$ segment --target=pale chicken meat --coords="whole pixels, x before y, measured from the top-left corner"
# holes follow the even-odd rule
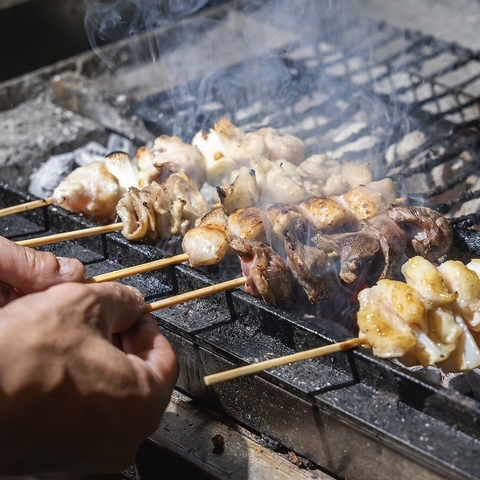
[[[117,178],[118,181],[121,188],[122,194],[126,193],[131,186],[138,186],[139,180],[139,173],[136,161],[128,154],[124,152],[117,151],[111,153],[104,158],[104,163],[108,171]]]
[[[222,186],[230,183],[228,179],[233,171],[243,166],[248,166],[251,160],[258,157],[264,157],[270,161],[281,160],[298,165],[305,157],[305,146],[302,140],[292,135],[283,134],[272,128],[262,128],[252,132],[246,133],[227,119],[220,119],[209,131],[200,131],[192,138],[192,144],[200,150],[206,161],[206,169],[208,182],[213,185]]]
[[[256,175],[254,170],[246,167],[241,167],[233,183],[227,186],[218,186],[216,190],[222,206],[227,214],[231,213],[235,210],[241,208],[253,207],[258,205],[261,192],[258,184],[256,180]]]
[[[214,265],[222,261],[229,248],[226,238],[228,230],[227,221],[227,217],[222,208],[218,208],[209,212],[202,217],[196,226],[186,232],[182,240],[182,247],[184,252],[188,254],[189,258],[189,262],[192,267]]]
[[[123,192],[118,180],[107,168],[103,162],[95,162],[88,165],[75,169],[58,185],[53,194],[56,203],[66,210],[82,214],[88,218],[102,223],[112,221],[115,217],[117,203],[121,197]]]
[[[187,231],[195,225],[196,220],[210,210],[209,205],[196,186],[185,173],[173,173],[165,181],[160,184],[153,182],[142,190],[132,187],[117,204],[117,212],[124,224],[122,232],[127,239],[134,241],[144,241],[152,243],[158,240],[169,240],[176,236],[184,235]]]
[[[252,158],[258,156],[263,156],[271,160],[285,160],[293,163],[297,165],[305,158],[305,144],[301,139],[292,135],[280,133],[277,129],[266,127],[247,133],[237,127],[228,119],[222,119],[214,124],[214,130],[227,147],[232,158],[240,165],[244,165]]]
[[[476,331],[480,331],[480,279],[476,272],[472,270],[460,261],[449,260],[439,265],[438,270],[442,276],[449,291],[457,293],[457,297],[455,301],[454,307],[465,321],[470,329]]]
[[[240,256],[242,272],[247,278],[245,285],[245,291],[270,303],[285,308],[291,307],[291,288],[288,269],[284,261],[271,247],[266,244],[261,242],[251,241],[232,235],[228,235],[227,240],[233,250]]]
[[[153,181],[157,181],[163,178],[172,172],[185,172],[194,183],[200,188],[206,180],[206,162],[204,157],[198,148],[184,142],[178,136],[171,136],[163,135],[156,138],[151,149],[150,148],[142,147],[138,150],[136,155],[139,172],[139,187],[141,188],[146,186]]]

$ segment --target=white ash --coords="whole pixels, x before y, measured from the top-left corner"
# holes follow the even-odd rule
[[[45,198],[50,197],[63,178],[64,178],[76,168],[84,166],[97,161],[103,161],[106,155],[115,151],[124,151],[130,154],[134,151],[134,146],[130,140],[117,134],[110,134],[107,140],[107,146],[104,146],[97,142],[90,142],[74,151],[52,156],[30,175],[29,181],[28,192],[33,195],[40,198]]]
[[[28,192],[33,195],[40,198],[46,198],[51,196],[54,190],[59,183],[61,179],[70,173],[74,167],[75,156],[73,152],[52,156],[30,175],[30,181],[28,189]]]

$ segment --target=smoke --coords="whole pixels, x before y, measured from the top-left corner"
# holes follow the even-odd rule
[[[105,44],[116,41],[158,28],[167,26],[175,23],[182,18],[189,16],[204,7],[208,0],[86,0],[86,12],[84,22],[86,33],[91,46],[111,69],[115,69],[115,64],[111,59],[107,58],[99,47]]]
[[[385,90],[380,83],[371,82],[372,65],[377,61],[375,45],[368,41],[373,32],[358,19],[358,0],[344,0],[338,3],[331,0],[239,0],[235,1],[179,0],[89,0],[84,23],[91,45],[109,66],[119,74],[114,77],[117,85],[137,101],[131,110],[143,120],[153,133],[176,135],[189,142],[199,129],[209,129],[218,118],[227,117],[246,130],[269,126],[300,136],[307,142],[310,153],[327,153],[342,159],[368,158],[377,178],[385,172],[375,166],[379,157],[383,157],[389,144],[412,128],[407,111],[402,109],[395,95],[391,95],[390,75],[384,75]],[[129,51],[129,58],[106,57],[108,50],[99,48],[106,43],[137,37],[143,41],[122,42]],[[390,65],[392,76],[401,73],[402,64]]]

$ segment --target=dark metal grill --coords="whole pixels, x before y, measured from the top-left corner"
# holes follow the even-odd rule
[[[293,43],[265,57],[250,59],[186,84],[137,100],[132,108],[154,134],[175,134],[189,141],[193,133],[226,115],[245,129],[272,126],[304,138],[311,152],[329,152],[340,159],[356,162],[371,161],[376,179],[389,174],[413,204],[428,203],[446,213],[477,195],[462,188],[467,179],[479,171],[478,123],[480,116],[476,97],[480,92],[480,62],[477,54],[414,32],[402,32],[387,25],[339,17],[328,17],[309,27],[309,44]],[[480,478],[477,467],[480,450],[480,407],[477,400],[441,386],[394,363],[375,358],[368,351],[358,350],[280,368],[206,389],[202,381],[203,375],[238,365],[311,348],[349,336],[342,326],[298,311],[283,311],[238,291],[205,298],[157,312],[157,320],[176,349],[182,366],[178,388],[226,413],[247,426],[278,441],[338,475],[353,479],[412,478]],[[117,233],[46,247],[60,255],[74,255],[85,263],[90,276],[164,256],[158,248],[130,244]],[[90,222],[55,207],[0,219],[3,235],[15,239],[88,226]],[[213,276],[183,265],[124,280],[138,287],[150,301],[214,283]],[[0,206],[6,206],[26,200],[26,194],[5,182],[0,183]],[[417,131],[423,140],[402,150],[402,142],[410,132]],[[278,81],[273,95],[259,79],[267,78],[273,69]],[[83,58],[82,72],[92,72],[97,64],[93,56]],[[471,235],[472,215],[458,224]],[[217,20],[227,16],[227,8],[221,7],[212,14]],[[120,58],[126,47],[122,44],[108,48]],[[446,200],[448,191],[455,197]]]

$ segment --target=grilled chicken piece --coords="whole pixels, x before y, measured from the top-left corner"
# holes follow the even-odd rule
[[[137,152],[136,156],[140,173],[139,187],[145,187],[154,180],[156,181],[163,180],[167,175],[162,176],[164,171],[173,172],[185,172],[193,182],[200,188],[206,180],[206,162],[204,157],[197,147],[191,145],[183,142],[179,137],[163,135],[155,139],[152,149],[141,147]]]
[[[227,217],[222,208],[218,208],[209,212],[202,217],[195,227],[187,231],[184,236],[182,242],[183,251],[189,255],[189,262],[192,267],[214,265],[220,262],[224,257],[228,250],[229,246],[226,238],[228,229],[227,224]]]
[[[457,294],[449,291],[442,276],[436,267],[428,260],[420,256],[415,256],[403,265],[401,269],[407,283],[413,287],[433,306],[450,307],[457,298]]]
[[[349,189],[361,185],[369,184],[372,180],[372,175],[368,163],[358,165],[347,162],[340,163],[324,154],[314,154],[303,161],[297,166],[296,173],[302,178],[304,187],[309,197],[320,196],[324,196],[341,195]]]
[[[361,230],[365,232],[371,232],[375,234],[379,240],[383,258],[382,262],[383,268],[380,266],[381,271],[374,276],[379,279],[387,278],[392,279],[399,277],[401,263],[405,258],[406,237],[404,231],[384,213],[368,220],[361,221]]]
[[[312,237],[312,243],[319,249],[329,252],[335,252],[340,258],[340,265],[339,276],[346,283],[351,284],[359,280],[370,285],[381,279],[387,278],[392,279],[399,277],[401,262],[404,258],[406,241],[404,233],[393,220],[384,214],[368,220],[361,220],[357,231],[330,235],[318,233]]]
[[[284,235],[285,239],[287,259],[286,263],[292,274],[307,296],[308,300],[313,303],[320,299],[322,300],[329,298],[333,295],[335,289],[335,285],[338,285],[337,276],[334,264],[331,258],[322,250],[304,245],[300,242],[289,232],[285,230]]]
[[[405,275],[406,283],[389,280],[381,280],[372,288],[361,291],[358,297],[360,306],[357,318],[361,336],[365,336],[372,346],[376,355],[383,357],[400,357],[401,361],[407,364],[419,363],[424,366],[439,364],[444,372],[458,372],[480,367],[480,349],[477,341],[478,334],[470,329],[469,321],[475,316],[471,314],[477,305],[471,306],[470,302],[477,303],[480,293],[477,273],[459,262],[450,261],[438,268],[422,257],[416,256],[406,262],[402,269]]]
[[[355,215],[359,220],[371,218],[385,212],[388,206],[396,201],[396,189],[392,180],[388,178],[378,181],[372,182],[367,185],[360,185],[349,190],[338,199],[354,212]]]
[[[254,296],[263,298],[267,302],[277,305],[283,308],[288,308],[291,304],[291,290],[288,269],[282,258],[269,246],[261,242],[252,241],[246,240],[234,235],[228,235],[227,240],[231,247],[240,256],[242,272],[247,278],[245,286],[245,290]]]
[[[409,256],[419,255],[431,261],[437,260],[449,251],[452,245],[453,237],[452,230],[446,218],[434,210],[425,207],[403,206],[392,206],[387,209],[387,214],[405,230],[408,241],[407,247]]]
[[[153,182],[142,190],[134,187],[130,188],[129,192],[122,197],[117,206],[117,212],[124,224],[122,233],[128,240],[137,241],[154,242],[158,240],[169,240],[175,236],[184,234],[195,224],[196,220],[206,213],[209,209],[208,203],[203,197],[194,184],[185,173],[173,173],[161,184]]]
[[[476,331],[480,331],[480,279],[477,273],[469,268],[460,261],[449,260],[439,265],[438,270],[444,280],[444,282],[449,291],[457,293],[457,297],[454,303],[454,307],[465,321],[470,329]]]
[[[358,220],[352,211],[331,197],[317,197],[306,200],[298,205],[299,211],[313,228],[324,233],[336,233],[346,231],[357,230],[358,226]]]
[[[284,256],[285,252],[285,246],[284,231],[287,230],[298,240],[303,244],[307,243],[309,233],[307,223],[297,206],[277,203],[272,205],[266,210],[265,215],[266,220],[265,225],[266,232],[269,243],[274,249],[278,253]]]
[[[122,194],[122,189],[117,178],[109,172],[109,171],[103,162],[95,162],[88,165],[73,170],[58,186],[53,193],[56,203],[66,210],[82,214],[88,218],[100,222],[105,222],[112,221],[115,217],[115,208]]]
[[[227,223],[229,232],[232,234],[248,240],[252,240],[266,242],[266,235],[263,218],[261,210],[255,207],[251,207],[247,208],[241,208],[233,211],[228,217]]]
[[[413,287],[398,281],[385,279],[378,282],[375,286],[363,290],[358,294],[359,308],[357,319],[360,335],[366,337],[375,355],[384,358],[402,357],[411,351],[417,342],[416,338],[412,330],[412,324],[422,324],[425,320],[425,305],[421,296]]]
[[[239,164],[245,164],[252,158],[258,156],[263,156],[271,160],[277,160],[282,159],[293,163],[297,165],[305,158],[305,143],[300,139],[292,135],[284,135],[274,128],[261,128],[250,133],[246,133],[236,126],[228,119],[223,119],[215,123],[214,129],[222,140],[227,145],[232,158]]]
[[[238,172],[238,174],[233,183],[227,186],[220,186],[216,188],[217,193],[221,203],[225,211],[229,216],[234,210],[242,208],[253,207],[257,205],[260,197],[260,189],[256,179],[255,171],[246,167],[242,167]]]

